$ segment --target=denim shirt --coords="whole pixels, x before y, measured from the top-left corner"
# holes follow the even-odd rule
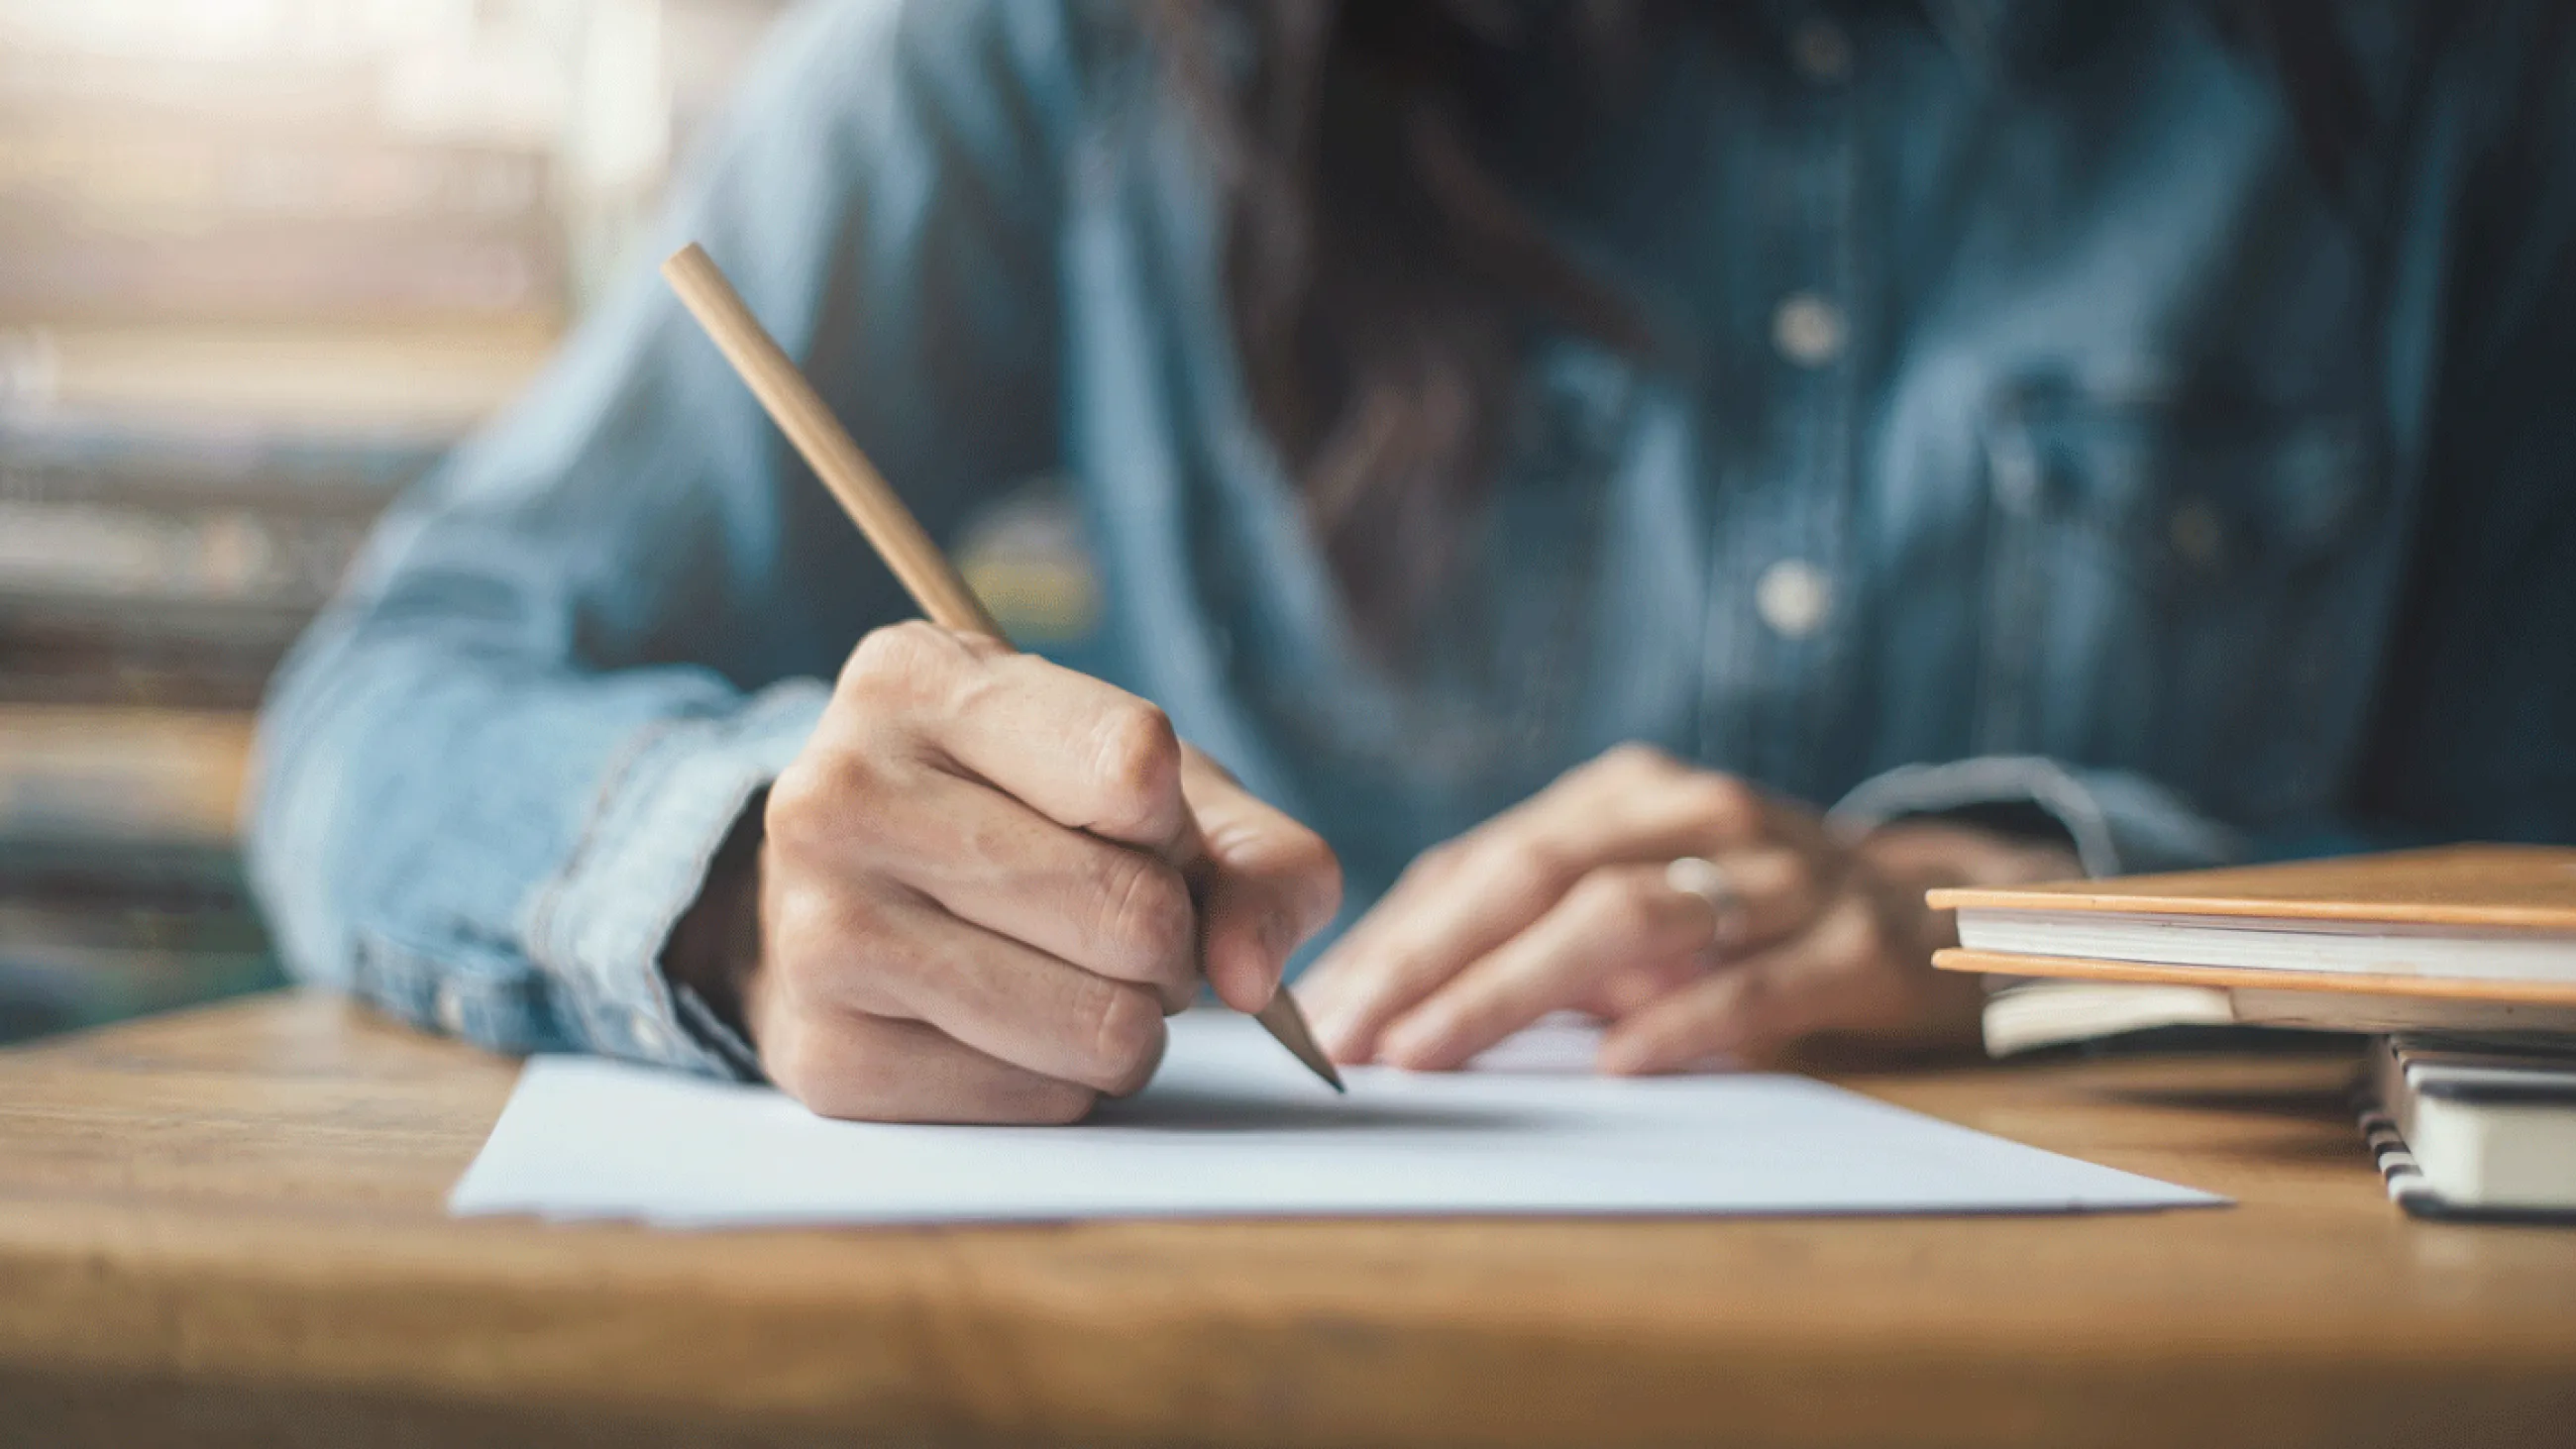
[[[2451,835],[2576,840],[2576,57],[2544,7],[2504,8],[2426,51],[2406,4],[2337,7],[2376,123],[2340,174],[2316,166],[2276,71],[2193,7],[1991,0],[1773,7],[1659,53],[1633,125],[1548,211],[1568,246],[1677,344],[1650,358],[1559,335],[1532,346],[1492,487],[1407,669],[1360,642],[1240,383],[1224,315],[1209,157],[1130,16],[1070,0],[853,0],[790,19],[656,241],[701,240],[936,536],[1033,475],[1069,478],[1089,516],[1125,684],[1167,707],[1184,733],[1337,846],[1359,908],[1410,858],[1618,741],[1644,740],[1866,823],[1900,814],[2015,803],[2055,816],[2096,871]],[[713,1072],[741,1054],[657,969],[661,948],[731,826],[806,739],[844,655],[866,630],[911,613],[896,585],[657,278],[639,268],[524,400],[404,500],[273,691],[252,838],[255,873],[292,966],[403,1017],[508,1050],[577,1047]]]

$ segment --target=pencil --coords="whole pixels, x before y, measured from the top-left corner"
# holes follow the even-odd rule
[[[777,425],[856,524],[928,618],[945,627],[982,634],[1008,644],[1008,637],[891,487],[849,436],[797,367],[753,315],[723,273],[697,243],[689,243],[661,266],[665,279]],[[1283,986],[1254,1017],[1270,1034],[1335,1091],[1345,1090],[1338,1072],[1317,1045],[1295,999]]]

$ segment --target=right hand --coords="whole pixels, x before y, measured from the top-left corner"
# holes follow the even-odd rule
[[[1153,1073],[1165,1044],[1164,1016],[1191,1002],[1204,979],[1236,1010],[1257,1011],[1273,997],[1289,954],[1339,909],[1339,866],[1318,836],[1259,801],[1179,740],[1161,710],[1110,685],[984,638],[914,622],[873,631],[852,654],[814,736],[770,790],[754,880],[738,883],[732,981],[746,1027],[771,1079],[820,1115],[874,1120],[1051,1123],[1080,1119],[1100,1096],[1132,1093]]]

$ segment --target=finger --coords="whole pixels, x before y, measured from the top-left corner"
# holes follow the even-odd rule
[[[1628,1017],[1671,991],[1706,978],[1712,969],[1707,953],[1655,962],[1623,961],[1598,980],[1593,990],[1576,1002],[1574,1009],[1603,1022]]]
[[[1432,859],[1409,886],[1403,883],[1331,951],[1318,1034],[1338,1061],[1371,1060],[1384,1027],[1466,966],[1526,930],[1556,903],[1581,875],[1600,864],[1667,861],[1680,854],[1701,854],[1758,839],[1767,808],[1758,791],[1731,776],[1689,771],[1651,776],[1649,764],[1580,772],[1447,848],[1455,860]]]
[[[1339,862],[1320,836],[1255,797],[1213,767],[1191,775],[1190,799],[1204,842],[1207,884],[1201,914],[1205,976],[1220,998],[1239,1011],[1257,1012],[1272,1001],[1289,958],[1301,943],[1329,924],[1340,908],[1342,885]]]
[[[763,1066],[774,1082],[818,1115],[849,1120],[994,1124],[1063,1124],[1088,1114],[1099,1094],[1084,1085],[1050,1078],[981,1053],[925,1024],[845,1012],[802,1016],[772,1034],[781,1038],[763,1047]]]
[[[1706,946],[1711,930],[1709,907],[1698,897],[1672,889],[1659,866],[1615,866],[1592,873],[1531,928],[1471,965],[1390,1024],[1381,1036],[1377,1057],[1388,1064],[1415,1070],[1441,1070],[1457,1066],[1549,1012],[1575,1005],[1623,963],[1686,960]]]
[[[852,652],[837,692],[860,702],[862,719],[894,722],[961,769],[1063,825],[1129,844],[1177,855],[1191,828],[1180,785],[1181,748],[1169,719],[1159,708],[1115,686],[984,639],[916,621],[872,631]]]
[[[972,1048],[1015,1066],[1119,1096],[1142,1087],[1158,1064],[1166,1041],[1162,1005],[1151,989],[1094,974],[951,915],[928,899],[887,892],[802,892],[781,900],[770,936],[776,955],[793,962],[790,992],[801,1011],[837,1009],[924,1022]],[[866,952],[866,970],[845,969],[853,950]]]
[[[1725,886],[1718,902],[1688,891],[1673,892],[1699,903],[1699,917],[1708,928],[1704,942],[1724,954],[1737,954],[1781,940],[1810,924],[1826,898],[1826,885],[1810,855],[1797,849],[1761,846],[1720,852],[1703,857],[1718,868]],[[1669,877],[1658,877],[1671,890]]]
[[[1604,1037],[1597,1061],[1600,1071],[1618,1076],[1674,1072],[1719,1056],[1749,1062],[1772,1056],[1802,1036],[1839,1020],[1858,1021],[1878,1017],[1884,1004],[1869,998],[1870,936],[1866,906],[1844,897],[1805,931],[1766,950],[1747,957],[1618,1021]]]
[[[1668,859],[1676,855],[1730,849],[1767,840],[1802,847],[1804,807],[1785,808],[1757,786],[1737,776],[1688,764],[1650,746],[1626,745],[1611,750],[1559,778],[1546,789],[1492,823],[1517,828],[1572,859],[1587,861]]]
[[[1453,842],[1418,855],[1371,907],[1303,975],[1295,987],[1300,1000],[1319,1027],[1356,1002],[1367,991],[1366,982],[1389,922],[1412,913],[1423,896],[1454,875],[1464,854],[1461,842]]]
[[[1198,914],[1182,871],[1155,855],[1065,827],[980,782],[932,774],[896,801],[891,818],[877,822],[881,837],[870,844],[880,870],[944,906],[951,915],[1097,974],[1150,987],[1171,1011],[1194,999],[1199,983]]]

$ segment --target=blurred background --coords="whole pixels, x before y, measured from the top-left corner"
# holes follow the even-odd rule
[[[234,840],[257,702],[270,671],[335,585],[377,512],[526,380],[591,299],[627,266],[675,165],[730,91],[785,0],[0,0],[0,1041],[273,985],[278,969],[243,887]],[[965,552],[968,574],[1024,638],[1078,645],[1093,608],[1074,527],[1042,484],[980,527]]]

